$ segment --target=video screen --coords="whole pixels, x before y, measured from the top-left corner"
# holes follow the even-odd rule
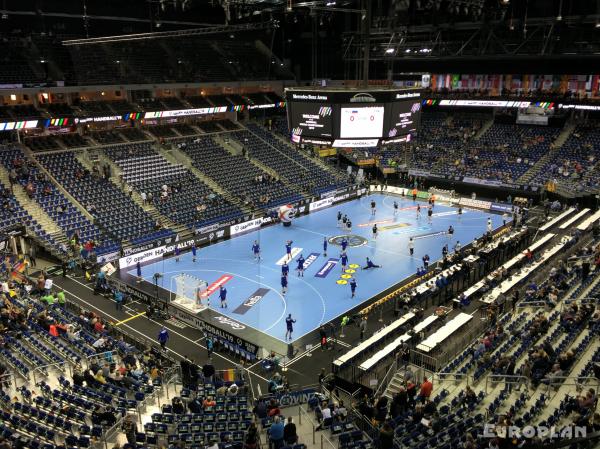
[[[402,102],[392,103],[390,106],[390,116],[388,128],[383,138],[391,138],[411,133],[416,131],[420,120],[421,105],[420,101],[404,101]]]
[[[291,126],[292,136],[309,137],[323,137],[332,138],[332,106],[315,103],[292,103],[291,108]]]
[[[382,136],[384,120],[384,114],[385,108],[382,104],[375,106],[342,106],[340,113],[340,138],[379,138]]]

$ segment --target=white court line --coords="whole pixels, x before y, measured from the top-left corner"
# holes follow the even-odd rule
[[[68,291],[61,287],[61,288],[80,301],[107,316],[116,322],[121,321],[113,316],[69,291]],[[194,341],[174,330],[169,327],[169,331],[178,336],[206,350],[204,346]],[[153,341],[153,339],[140,331],[126,324],[122,325]],[[213,352],[219,357],[234,365],[237,363],[218,353]],[[147,319],[159,326],[165,326],[169,323],[160,323],[152,319],[148,318]],[[78,283],[89,290],[93,290],[92,288],[76,280],[71,278],[71,280]],[[261,379],[268,382],[269,380],[253,372],[250,373]],[[183,359],[186,358],[172,349],[166,348]]]
[[[391,251],[387,250],[377,247],[366,244],[361,246],[367,247],[385,253],[392,254],[396,256],[400,256],[411,259],[415,259],[409,255],[404,254]],[[326,237],[328,237],[328,235],[314,231],[298,226],[294,226],[294,229],[298,229],[303,231],[306,232]],[[368,241],[366,237],[364,238]]]

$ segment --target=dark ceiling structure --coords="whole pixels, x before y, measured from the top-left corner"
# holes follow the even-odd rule
[[[46,33],[73,39],[190,30],[204,34],[228,33],[228,37],[245,38],[243,33],[254,32],[281,58],[287,61],[299,79],[337,78],[354,79],[393,79],[406,72],[521,73],[591,73],[600,67],[600,0],[327,0],[311,1],[289,0],[114,0],[0,0],[0,33]]]

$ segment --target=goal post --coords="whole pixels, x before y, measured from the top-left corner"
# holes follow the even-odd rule
[[[185,273],[180,273],[182,274],[175,275],[172,279],[175,284],[175,301],[181,304],[186,303],[191,304],[201,305],[201,299],[206,297],[206,291],[208,286],[207,282],[193,275]]]

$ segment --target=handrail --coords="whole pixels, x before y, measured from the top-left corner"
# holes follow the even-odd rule
[[[38,373],[43,377],[48,377],[43,375],[43,371],[46,370],[51,367],[55,367],[64,373],[64,369],[59,368],[66,364],[67,366],[71,366],[71,362],[69,360],[65,359],[64,361],[51,363],[48,364],[35,367],[32,371],[33,379],[34,383],[37,383],[36,374],[36,372],[40,372]]]
[[[394,359],[390,365],[386,373],[378,384],[378,386],[374,394],[374,397],[378,397],[379,393],[383,386],[384,388],[383,392],[387,386],[386,382],[391,382],[391,378],[396,372],[398,368],[398,363],[397,359]],[[393,372],[389,380],[388,377]]]

